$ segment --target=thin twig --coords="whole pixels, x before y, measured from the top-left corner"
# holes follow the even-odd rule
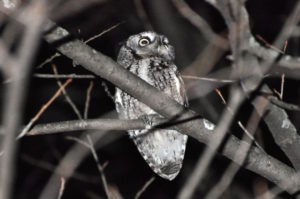
[[[54,198],[56,197],[55,192],[57,188],[56,189],[57,175],[55,174],[62,173],[63,173],[66,180],[66,181],[73,176],[76,170],[84,159],[91,153],[89,148],[84,147],[80,144],[76,142],[67,152],[60,160],[55,170],[46,184],[42,190],[40,195],[39,197],[40,199],[49,198]],[[97,142],[104,137],[103,136],[107,135],[108,131],[105,131],[97,130],[96,133],[92,133],[96,131],[91,131],[91,135],[90,135],[95,142]],[[112,117],[113,112],[111,112],[101,116],[105,117]],[[83,135],[79,137],[81,137],[81,139],[86,139],[86,134]]]
[[[84,146],[89,149],[90,149],[90,147],[89,143],[86,142],[79,138],[72,136],[66,136],[65,139],[69,140],[74,141]]]
[[[62,92],[62,91],[66,86],[72,82],[72,79],[68,79],[58,90],[50,99],[45,105],[43,105],[39,112],[35,115],[25,127],[22,131],[17,137],[17,139],[19,139],[26,135],[26,134],[31,127],[34,123],[34,122],[38,120],[39,118],[44,112],[52,103]]]
[[[105,92],[109,98],[113,101],[115,101],[114,95],[110,92],[108,87],[106,83],[107,82],[102,81],[101,84],[101,85],[104,89]]]
[[[250,133],[249,132],[245,126],[243,125],[241,121],[238,121],[237,123],[239,126],[243,131],[255,144],[255,145],[263,151],[264,151],[263,147],[261,146],[260,145],[256,140],[252,134]],[[227,103],[220,90],[218,89],[216,89],[217,94],[218,94],[221,99],[223,104],[226,105]],[[232,109],[228,106],[225,107],[228,109],[229,109],[229,110],[233,115],[233,113]]]
[[[94,159],[97,165],[98,170],[101,176],[102,184],[103,182],[104,189],[108,198],[109,199],[111,198],[110,195],[106,178],[104,174],[104,171],[102,165],[101,165],[97,154],[95,150],[94,145],[92,141],[90,136],[88,135],[87,134],[87,138],[89,145],[91,151]]]
[[[125,22],[120,22],[116,24],[107,29],[96,35],[88,39],[84,42],[86,44],[102,36],[112,30],[116,28],[123,23]]]
[[[265,152],[265,151],[261,145],[257,142],[255,138],[246,128],[241,122],[242,121],[238,121],[238,124],[239,126],[248,137],[248,139],[249,137],[251,141],[255,143],[255,144],[261,151]]]
[[[286,40],[283,47],[283,50],[282,50],[285,55],[286,51],[288,44],[288,40]]]
[[[155,177],[153,177],[149,179],[140,190],[136,193],[135,198],[135,199],[139,199],[140,197],[146,190],[153,182],[155,179]]]
[[[54,54],[48,58],[36,67],[38,69],[42,68],[43,66],[51,62],[56,58],[62,56],[60,55],[62,54],[56,53]]]
[[[285,79],[285,75],[284,72],[281,76],[281,88],[279,93],[276,89],[273,89],[274,92],[277,96],[278,94],[278,96],[280,99],[281,101],[283,98],[284,87]]]
[[[84,119],[87,119],[88,117],[89,105],[90,107],[91,93],[93,88],[94,82],[92,81],[91,80],[89,86],[87,90],[86,99],[84,113]]]
[[[215,89],[217,93],[221,99],[222,102],[225,106],[227,103],[221,92],[217,87],[216,89]]]
[[[285,78],[285,74],[283,73],[281,77],[281,86],[280,99],[283,100],[284,88]]]
[[[238,109],[245,97],[239,88],[235,88],[237,89],[232,90],[232,96],[228,105],[232,108],[230,112],[227,108],[223,113],[218,124],[214,130],[215,132],[212,139],[209,140],[209,146],[211,147],[206,147],[205,151],[204,151],[202,156],[200,157],[194,170],[187,181],[182,189],[181,189],[177,198],[182,199],[191,198],[195,191],[197,186],[203,178],[206,172],[208,167],[212,161],[218,149],[226,135],[228,129],[233,120],[233,115]]]
[[[226,170],[222,176],[222,177],[218,182],[208,193],[205,198],[206,199],[218,199],[223,193],[230,185],[234,177],[239,170],[240,169],[240,165],[236,165],[233,161]],[[255,132],[258,126],[261,119],[261,117],[258,117],[257,112],[253,111],[247,125],[247,128],[242,125],[241,127],[245,133],[242,138],[242,140],[246,141],[248,136],[250,135],[252,136]],[[246,159],[248,155],[248,152],[251,146],[251,142],[248,146],[242,146],[238,149],[236,153],[241,155],[236,158],[239,158],[241,162],[245,162]],[[261,108],[265,110],[267,104],[260,100]],[[250,140],[254,142],[254,138]]]
[[[102,165],[102,169],[105,170],[105,168],[109,165],[109,161],[105,161]]]
[[[265,40],[261,35],[257,34],[256,35],[255,34],[256,38],[263,42],[267,47],[272,49],[278,52],[279,53],[284,54],[285,52],[274,46]]]
[[[100,37],[110,31],[114,29],[124,22],[121,22],[111,27],[106,30],[105,30],[99,34],[96,35],[90,38],[85,41],[86,44],[93,40],[95,40],[95,39]],[[39,69],[43,67],[45,65],[51,62],[56,58],[61,56],[61,54],[57,53],[54,54],[50,57],[48,58],[39,65],[38,64],[37,69]]]
[[[231,80],[221,79],[211,78],[205,77],[201,77],[186,75],[182,75],[182,78],[190,79],[201,80],[213,82],[222,83],[234,83],[237,81],[235,80]]]
[[[61,177],[61,183],[58,196],[57,199],[61,199],[65,189],[65,182],[66,182],[64,177]]]
[[[81,121],[83,119],[81,114],[77,107],[67,92],[66,89],[62,89],[62,92],[66,100],[73,110],[74,112]],[[59,75],[58,74],[57,68],[55,64],[52,64],[52,68],[55,75]],[[59,87],[62,87],[62,83],[59,79],[55,79],[58,81],[56,81]]]
[[[39,78],[52,79],[56,78],[57,79],[70,79],[68,78],[77,79],[93,79],[97,78],[93,75],[85,75],[69,74],[56,74],[58,75],[52,74],[46,74],[36,73],[32,75],[34,76],[33,77]]]
[[[67,139],[72,140],[86,147],[90,150],[95,161],[97,166],[97,168],[100,174],[104,189],[106,193],[108,199],[111,199],[107,182],[106,178],[104,174],[104,169],[102,165],[101,165],[97,154],[95,150],[94,145],[90,136],[91,135],[87,135],[87,142],[86,142],[81,139],[74,137],[68,136]]]
[[[268,99],[270,100],[270,102],[275,105],[281,108],[292,111],[300,111],[300,106],[293,104],[288,103],[280,100],[278,98],[272,97]]]

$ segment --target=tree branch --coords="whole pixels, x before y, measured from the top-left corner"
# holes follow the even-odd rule
[[[270,104],[270,100],[263,96],[260,96],[259,99],[265,101],[266,104],[268,104],[265,111],[265,114],[261,112],[260,105],[255,101],[251,102],[257,111],[266,123],[276,143],[283,151],[287,156],[297,171],[300,171],[300,153],[299,155],[300,147],[300,138],[294,125],[291,123],[285,110],[271,103]],[[263,89],[270,92],[270,90],[265,86]],[[276,97],[270,96],[271,99]]]
[[[21,122],[24,105],[23,101],[26,93],[32,60],[34,56],[40,41],[42,24],[47,14],[47,10],[48,4],[44,1],[33,1],[23,11],[24,33],[20,41],[19,46],[14,55],[10,57],[11,59],[5,60],[1,68],[3,69],[7,78],[11,78],[12,82],[5,87],[5,96],[2,115],[3,121],[3,125],[5,136],[1,144],[3,147],[3,156],[1,156],[0,175],[0,198],[11,198],[12,185],[13,185],[15,173],[15,154],[18,144],[15,140],[16,134],[18,132]],[[0,9],[2,10],[2,5],[0,5]],[[21,18],[20,15],[17,17]]]
[[[299,170],[300,166],[300,155],[296,152],[300,150],[300,137],[297,133],[296,129],[289,119],[286,112],[282,109],[270,103],[267,107],[267,113],[264,119],[268,126],[277,144],[285,153],[296,169]],[[211,0],[207,0],[209,3],[217,8],[223,16],[230,30],[229,36],[231,40],[230,44],[232,44],[233,54],[238,54],[234,44],[236,40],[235,34],[236,34],[235,30],[239,24],[242,24],[244,35],[243,42],[244,44],[240,46],[242,50],[256,54],[258,49],[264,50],[255,40],[250,31],[248,14],[244,5],[242,2],[238,2],[232,3],[231,1],[217,0],[215,1]],[[260,64],[256,56],[249,54],[251,55],[235,57],[237,64],[243,66],[239,69],[247,74],[252,74],[245,68],[251,68],[251,70],[258,69],[257,77],[255,75],[252,82],[251,79],[241,82],[246,90],[254,90],[260,82],[259,76],[262,76],[262,72],[269,70],[277,57],[273,57],[272,59],[266,59]],[[291,29],[298,23],[300,16],[299,12],[300,10],[300,2],[298,2],[293,10],[279,35],[274,43],[276,47],[291,35]],[[253,102],[253,105],[263,118],[263,111],[257,103]],[[264,51],[264,53],[278,54],[278,52],[269,49]],[[265,85],[263,89],[266,93],[270,93],[270,89]],[[238,64],[240,60],[244,60],[244,64]],[[235,15],[238,10],[241,13]],[[246,87],[253,87],[250,89]]]
[[[71,121],[57,122],[45,124],[39,124],[37,125],[31,130],[26,134],[29,136],[39,135],[50,134],[68,132],[74,131],[99,129],[109,131],[111,130],[122,131],[137,129],[145,129],[145,125],[143,121],[139,119],[133,120],[108,119],[91,119],[89,120],[75,120]]]

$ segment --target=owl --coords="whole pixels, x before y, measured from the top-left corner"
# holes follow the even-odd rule
[[[166,94],[181,104],[187,106],[187,101],[183,81],[174,62],[175,55],[173,46],[169,44],[169,40],[165,36],[149,31],[134,35],[129,37],[120,49],[117,60],[118,64],[122,66],[148,83]],[[173,129],[152,129],[147,128],[142,130],[129,130],[128,132],[130,137],[134,142],[142,156],[154,172],[163,178],[173,180],[178,174],[182,166],[186,147],[187,136]],[[115,99],[116,109],[121,119],[132,119],[149,118],[155,116],[162,117],[149,107],[120,89],[116,87]]]

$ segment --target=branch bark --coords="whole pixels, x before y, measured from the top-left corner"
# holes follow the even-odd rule
[[[265,115],[261,110],[260,105],[254,100],[252,103],[259,115],[263,118],[269,129],[276,143],[283,151],[287,156],[297,171],[300,171],[300,153],[299,155],[300,147],[300,138],[294,125],[291,123],[285,110],[271,103],[269,99],[263,96],[260,96],[259,99],[264,101],[268,104],[265,111]],[[264,90],[270,91],[268,88],[264,87]],[[272,96],[268,98],[276,98]]]
[[[109,131],[111,130],[122,131],[137,129],[145,129],[145,125],[143,121],[139,119],[133,120],[108,119],[91,119],[89,120],[75,120],[71,121],[57,122],[45,124],[39,124],[37,125],[31,130],[26,134],[29,136],[41,135],[50,134],[68,132],[72,131],[87,130],[96,130],[96,129]]]

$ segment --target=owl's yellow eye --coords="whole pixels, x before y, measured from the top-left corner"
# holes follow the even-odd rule
[[[139,41],[139,46],[143,47],[149,44],[150,44],[150,39],[145,37],[143,39],[142,37]]]

